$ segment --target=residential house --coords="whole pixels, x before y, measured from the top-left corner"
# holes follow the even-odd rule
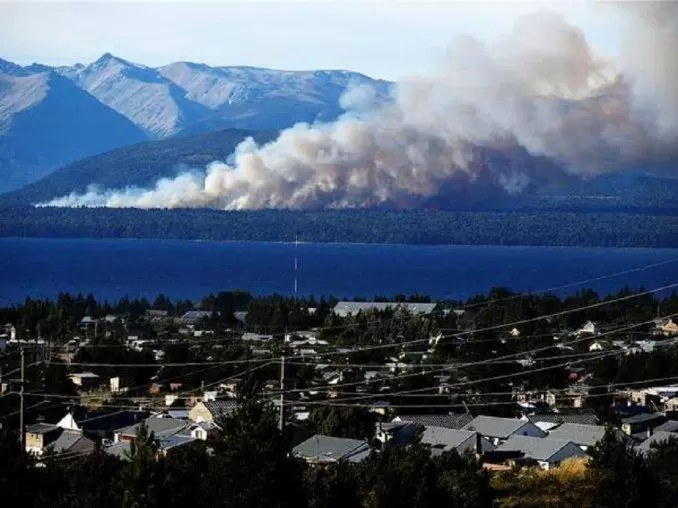
[[[73,373],[68,376],[71,381],[77,386],[81,388],[86,389],[94,387],[98,385],[99,381],[99,376],[91,372],[82,372],[78,373]]]
[[[630,435],[641,433],[643,433],[649,436],[654,428],[662,424],[666,421],[665,415],[658,413],[641,413],[622,419],[621,429],[625,434]]]
[[[148,417],[148,412],[142,411],[121,410],[108,413],[98,414],[90,414],[78,419],[70,411],[58,422],[55,425],[63,429],[79,431],[102,438],[108,439],[112,439],[116,430],[136,424]]]
[[[218,427],[213,423],[210,423],[202,421],[204,422],[192,423],[188,429],[192,438],[201,440],[205,441],[209,435],[215,434],[218,430]]]
[[[678,420],[668,420],[660,425],[654,428],[654,433],[665,432],[678,433]]]
[[[143,420],[147,428],[149,434],[153,433],[156,440],[164,440],[181,433],[185,435],[187,430],[190,426],[190,423],[184,420],[165,417],[157,417],[153,416]],[[114,441],[117,443],[123,441],[133,441],[136,437],[140,427],[141,423],[116,430],[114,434]]]
[[[591,321],[587,321],[582,327],[575,332],[575,335],[579,336],[584,335],[592,335],[596,333],[597,328],[595,323]]]
[[[477,432],[466,430],[451,429],[442,427],[426,426],[421,437],[421,442],[430,446],[433,455],[438,455],[448,451],[455,450],[461,455],[468,453],[481,454],[495,449],[495,445]]]
[[[389,310],[396,310],[401,309],[413,314],[430,315],[435,309],[438,304],[430,303],[391,302],[363,302],[339,301],[333,309],[334,314],[341,317],[345,317],[357,314],[360,312],[375,311],[381,312]]]
[[[678,324],[671,319],[667,319],[669,320],[662,323],[657,327],[660,332],[665,336],[678,335]]]
[[[307,330],[305,331],[297,331],[290,333],[286,333],[284,336],[284,341],[288,343],[291,342],[295,342],[297,338],[302,341],[310,340],[313,341],[320,341],[317,343],[322,343],[327,344],[327,342],[318,339],[318,332],[314,330]]]
[[[570,423],[592,425],[598,425],[598,419],[595,413],[585,413],[549,413],[529,415],[522,417],[522,419],[531,421],[533,423],[541,429],[547,432],[555,428],[564,423]]]
[[[241,335],[241,340],[252,343],[265,343],[273,339],[273,334],[261,334],[250,332],[246,332]]]
[[[82,431],[74,430],[63,430],[56,440],[50,444],[44,449],[60,453],[67,454],[71,456],[86,455],[92,452],[96,449],[96,441],[86,435]]]
[[[55,441],[62,433],[63,429],[52,424],[40,423],[36,423],[25,428],[25,448],[26,452],[42,455],[47,447]]]
[[[168,435],[155,440],[157,447],[157,457],[166,456],[168,452],[182,446],[188,445],[197,441],[195,438],[183,433],[175,433],[177,434]],[[123,460],[129,460],[129,456],[131,449],[131,440],[119,441],[108,447],[104,448],[104,451],[109,454]]]
[[[317,434],[303,442],[293,448],[292,453],[295,456],[303,459],[308,463],[314,465],[334,463],[343,460],[351,462],[359,462],[369,455],[370,451],[370,447],[366,442],[359,440],[333,437]]]
[[[213,311],[194,310],[185,312],[179,319],[182,322],[194,324],[201,320],[206,319],[211,319],[213,315]]]
[[[592,342],[589,346],[589,351],[592,352],[604,351],[610,349],[611,347],[610,343],[607,341],[601,340],[600,340]]]
[[[145,316],[150,319],[153,320],[162,320],[168,318],[169,314],[167,310],[150,309],[145,311]]]
[[[651,445],[656,445],[660,443],[668,441],[670,439],[678,439],[678,435],[672,432],[656,431],[653,435],[648,438],[638,445],[636,446],[636,450],[640,453],[644,455],[648,454],[652,450],[653,446]]]
[[[189,419],[194,422],[202,422],[213,423],[220,418],[232,415],[238,405],[233,399],[220,399],[220,400],[206,401],[201,401],[191,408],[189,412]]]
[[[473,420],[473,416],[467,413],[463,413],[457,414],[451,413],[439,415],[434,414],[414,415],[401,415],[397,416],[392,420],[395,422],[410,422],[425,426],[432,426],[450,429],[461,429]]]
[[[543,438],[538,438],[526,436],[514,435],[497,447],[498,452],[518,451],[522,453],[524,458],[536,461],[541,468],[548,469],[558,466],[563,461],[570,458],[579,457],[584,457],[585,453],[580,447],[570,441],[555,439],[549,437]]]
[[[605,427],[597,425],[590,425],[571,423],[564,423],[549,432],[549,438],[565,441],[570,441],[579,446],[584,451],[593,446],[605,435]],[[618,434],[620,438],[623,434],[619,432]]]
[[[410,422],[377,422],[375,425],[375,439],[384,444],[389,443],[395,445],[401,446],[410,444],[415,438],[423,432],[424,428],[423,426]]]
[[[489,440],[492,444],[497,445],[506,440],[513,435],[518,435],[534,437],[545,437],[547,434],[531,422],[518,419],[494,417],[490,416],[477,416],[462,429],[474,431]]]

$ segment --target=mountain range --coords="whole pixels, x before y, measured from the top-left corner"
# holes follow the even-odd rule
[[[0,192],[7,192],[42,178],[58,168],[83,158],[140,142],[201,134],[228,129],[263,131],[278,131],[299,122],[334,119],[342,113],[340,98],[350,86],[369,85],[376,91],[378,99],[388,100],[392,83],[353,72],[340,70],[288,71],[247,67],[215,67],[189,62],[179,62],[156,68],[130,62],[107,53],[88,65],[53,67],[37,64],[23,67],[0,59]]]

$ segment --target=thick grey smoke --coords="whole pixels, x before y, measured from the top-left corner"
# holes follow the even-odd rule
[[[160,180],[153,189],[128,189],[120,191],[90,190],[87,194],[66,196],[47,203],[52,206],[167,207],[211,207],[223,209],[447,206],[461,199],[485,199],[499,193],[516,193],[571,175],[586,175],[623,169],[636,164],[650,162],[675,153],[678,139],[678,30],[678,5],[650,3],[623,7],[629,11],[628,44],[618,61],[609,61],[593,51],[581,30],[566,23],[561,17],[543,12],[520,19],[511,34],[489,46],[471,38],[456,41],[436,75],[403,80],[397,85],[392,103],[377,102],[374,92],[364,87],[350,90],[341,100],[348,113],[336,122],[312,125],[301,124],[282,132],[276,141],[259,147],[250,139],[238,146],[232,165],[213,162],[203,174],[188,173],[171,180]]]

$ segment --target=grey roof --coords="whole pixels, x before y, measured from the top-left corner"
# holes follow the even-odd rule
[[[655,432],[661,432],[659,431],[668,432],[678,432],[678,421],[674,420],[669,420],[654,428]]]
[[[213,314],[211,311],[191,310],[193,311],[188,311],[180,317],[183,320],[197,320],[205,318],[211,318]]]
[[[189,410],[187,409],[170,409],[166,412],[171,418],[188,420],[189,418]]]
[[[549,413],[544,414],[528,415],[527,418],[534,423],[540,422],[555,423],[570,423],[590,425],[598,425],[598,417],[593,413]]]
[[[167,451],[173,448],[194,442],[196,439],[188,435],[179,434],[175,434],[165,439],[159,440],[159,446],[163,451]]]
[[[388,302],[363,302],[339,301],[333,309],[333,312],[338,315],[355,314],[362,311],[367,311],[371,310],[382,311],[399,308],[404,309],[413,314],[430,314],[435,308],[437,304],[433,303]]]
[[[395,445],[405,445],[411,443],[414,438],[422,431],[424,430],[421,425],[410,422],[398,422],[382,423],[381,422],[374,424],[377,430],[381,429],[383,431],[391,435],[389,442]]]
[[[189,426],[188,422],[184,420],[172,418],[166,418],[150,417],[142,422],[146,424],[149,433],[153,432],[156,438],[159,439],[170,436],[181,431]],[[129,436],[135,436],[141,423],[126,427],[117,431],[118,433]]]
[[[658,431],[641,443],[636,448],[639,452],[643,454],[647,454],[651,449],[651,445],[655,443],[659,443],[665,441],[669,439],[678,439],[677,435],[671,432],[662,431]]]
[[[548,461],[564,448],[569,445],[571,448],[572,456],[585,456],[584,452],[575,444],[570,441],[550,438],[539,438],[524,436],[514,435],[498,447],[496,451],[500,452],[511,451],[519,451],[523,452],[525,457],[540,461]]]
[[[25,431],[29,433],[36,434],[45,434],[55,430],[60,429],[60,428],[52,424],[40,423],[36,423],[26,427]]]
[[[597,425],[588,425],[568,423],[564,423],[549,432],[549,438],[570,441],[581,446],[592,446],[604,436],[606,427]]]
[[[129,453],[130,449],[130,442],[126,441],[122,441],[114,444],[104,449],[106,453],[121,459],[126,459],[126,452]]]
[[[444,450],[450,450],[459,446],[468,440],[468,439],[476,436],[476,432],[465,430],[460,430],[431,426],[427,426],[424,431],[421,440],[422,443],[431,445],[432,446],[442,446]]]
[[[73,373],[68,376],[71,377],[77,377],[85,379],[95,379],[99,378],[99,376],[92,372],[82,372],[78,373]]]
[[[55,441],[47,447],[57,452],[64,452],[69,450],[81,441],[89,441],[90,447],[93,448],[94,442],[90,439],[83,435],[81,431],[70,430],[66,429],[61,434]]]
[[[208,401],[203,403],[208,410],[212,415],[213,418],[223,415],[225,416],[229,416],[236,410],[237,406],[237,401],[230,399],[219,399],[221,400]]]
[[[293,455],[307,459],[316,460],[327,462],[333,462],[346,459],[369,450],[368,444],[360,440],[333,437],[317,434],[293,448]]]
[[[534,426],[531,422],[513,418],[506,418],[487,416],[478,416],[464,426],[464,430],[472,430],[476,431],[483,436],[505,439],[512,435],[525,425]]]
[[[664,414],[656,413],[640,413],[622,419],[622,423],[627,423],[632,424],[649,422],[665,418]]]
[[[473,420],[473,416],[466,413],[460,414],[432,415],[399,415],[395,418],[400,421],[405,421],[420,424],[426,426],[433,426],[451,429],[461,429]]]

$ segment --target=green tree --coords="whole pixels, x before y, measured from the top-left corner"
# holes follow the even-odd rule
[[[374,435],[377,418],[374,413],[365,408],[355,407],[343,407],[321,406],[312,409],[309,414],[308,421],[314,432],[325,435],[371,441]]]
[[[652,506],[657,506],[657,484],[643,457],[635,451],[627,438],[619,438],[614,428],[608,427],[603,438],[588,451],[591,457],[590,468],[595,485],[595,505],[602,507],[623,507],[630,508]]]
[[[146,425],[142,422],[137,429],[136,437],[130,444],[130,451],[125,453],[126,460],[121,472],[123,490],[124,490],[122,507],[127,508],[147,508],[155,505],[157,501],[157,485],[160,467],[158,463],[158,449],[153,432],[149,433]]]

